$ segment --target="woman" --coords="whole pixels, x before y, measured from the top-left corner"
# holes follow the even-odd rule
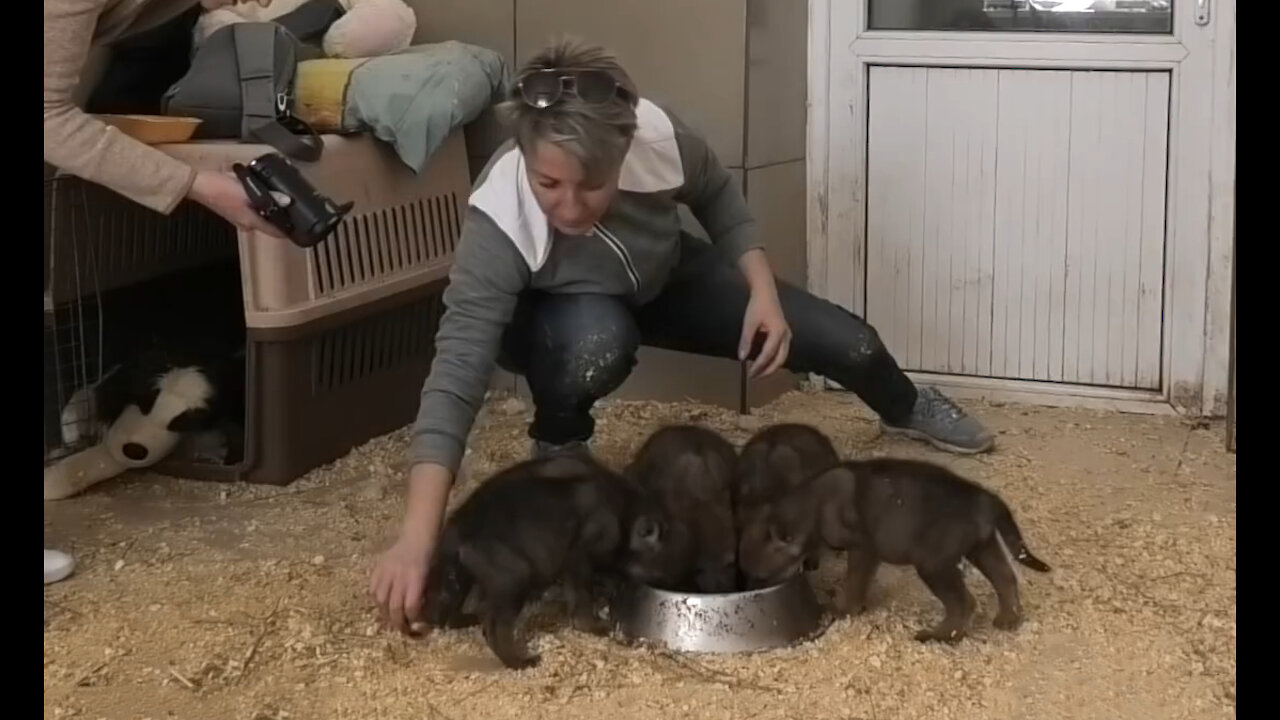
[[[168,215],[183,199],[195,200],[243,230],[255,230],[281,238],[281,233],[254,212],[239,181],[227,173],[196,169],[128,136],[83,111],[75,100],[88,94],[97,79],[85,70],[91,51],[170,22],[199,5],[209,10],[245,0],[44,0],[44,161],[60,170],[104,186],[148,208]],[[45,584],[61,581],[72,573],[75,561],[68,554],[45,549]],[[271,0],[254,0],[265,7]]]
[[[986,452],[993,436],[934,389],[916,389],[866,323],[841,308],[790,285],[775,281],[744,199],[703,139],[671,114],[641,97],[616,59],[601,48],[564,43],[540,52],[518,73],[510,101],[502,107],[515,138],[499,149],[478,178],[444,299],[447,309],[436,337],[437,352],[412,433],[407,508],[400,540],[375,563],[370,590],[389,623],[402,630],[418,616],[426,571],[440,526],[447,495],[495,363],[526,376],[536,409],[530,433],[536,455],[583,450],[594,429],[591,407],[625,381],[641,344],[728,358],[750,359],[749,373],[758,378],[781,368],[827,376],[856,393],[881,416],[885,430],[911,435],[956,452]],[[712,239],[711,245],[681,232],[677,203],[687,204]]]
[[[150,209],[168,215],[184,198],[196,201],[243,230],[255,230],[281,238],[281,233],[255,213],[239,181],[230,174],[209,170],[196,170],[183,162],[127,136],[82,110],[76,100],[96,78],[86,76],[86,60],[92,51],[174,20],[198,4],[210,10],[247,0],[45,0],[44,5],[44,160],[58,169],[106,187]],[[253,0],[264,6],[271,0]]]

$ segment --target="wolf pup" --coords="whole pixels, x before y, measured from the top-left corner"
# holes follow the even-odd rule
[[[996,591],[999,607],[993,623],[996,628],[1013,631],[1023,620],[1017,578],[1000,543],[1001,538],[1019,564],[1043,573],[1051,569],[1029,550],[1008,506],[997,494],[940,466],[915,460],[885,458],[843,462],[774,503],[767,526],[768,542],[763,551],[743,559],[746,574],[767,582],[779,582],[800,572],[805,557],[819,546],[847,550],[847,571],[841,612],[855,614],[864,609],[869,585],[879,564],[911,565],[944,606],[945,614],[939,625],[916,633],[916,640],[955,642],[964,637],[976,604],[963,579],[960,562],[967,558],[988,580]]]
[[[711,429],[689,425],[674,425],[661,428],[647,439],[625,471],[626,476],[658,498],[667,522],[665,537],[661,533],[662,523],[642,519],[634,528],[633,545],[646,546],[665,557],[666,575],[657,584],[669,590],[711,593],[733,592],[736,588],[736,531],[732,503],[732,474],[737,455],[734,446]],[[678,540],[688,548],[675,547]]]
[[[574,627],[593,632],[606,631],[594,614],[593,582],[596,573],[615,567],[632,523],[631,515],[636,496],[633,486],[589,457],[559,456],[522,462],[502,471],[478,487],[447,520],[428,576],[425,619],[435,627],[462,627],[476,622],[461,609],[473,588],[480,593],[480,621],[487,644],[507,668],[518,669],[534,666],[540,659],[515,643],[515,624],[526,603],[537,599],[548,586],[563,580]]]
[[[773,500],[840,462],[840,457],[829,439],[817,429],[805,424],[785,423],[767,427],[749,439],[738,456],[734,474],[734,502],[737,522],[739,558],[763,552],[762,546],[768,542],[767,526],[770,504]],[[804,569],[808,571],[818,568],[816,554],[806,557]],[[744,574],[742,584],[749,590],[757,585]]]

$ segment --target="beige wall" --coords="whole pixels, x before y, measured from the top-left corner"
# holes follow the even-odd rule
[[[434,42],[453,39],[501,51],[511,67],[555,37],[569,33],[607,46],[616,51],[644,94],[674,110],[682,119],[702,131],[745,192],[776,270],[785,280],[805,285],[805,134],[807,38],[807,4],[798,0],[509,0],[407,0],[418,14],[417,42]],[[619,392],[619,397],[658,399],[694,398],[737,407],[737,363],[645,348],[636,372]],[[476,172],[502,136],[488,117],[468,130],[468,149]],[[788,375],[757,384],[749,394],[752,404],[762,404],[795,383]],[[510,378],[497,381],[509,388]]]

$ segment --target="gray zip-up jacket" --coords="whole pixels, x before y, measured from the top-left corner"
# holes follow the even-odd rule
[[[703,138],[667,111],[643,98],[637,106],[638,130],[621,169],[618,196],[588,237],[566,237],[552,229],[532,194],[521,153],[511,140],[499,148],[476,180],[444,299],[446,309],[436,336],[436,356],[422,392],[418,416],[411,431],[410,463],[437,463],[455,472],[463,455],[465,443],[495,367],[501,339],[521,291],[530,288],[559,293],[597,293],[625,297],[637,304],[649,302],[661,291],[678,259],[681,227],[677,204],[687,205],[712,240],[730,261],[760,245],[744,198]]]

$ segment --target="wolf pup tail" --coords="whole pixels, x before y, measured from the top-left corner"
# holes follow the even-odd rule
[[[1014,519],[1011,511],[1003,501],[999,500],[995,520],[996,527],[1016,561],[1020,564],[1039,572],[1049,572],[1051,568],[1048,564],[1035,556],[1026,545],[1019,528]]]

